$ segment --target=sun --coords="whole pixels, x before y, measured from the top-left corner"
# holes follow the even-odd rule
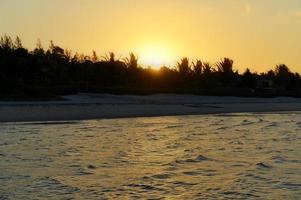
[[[144,66],[149,67],[149,66],[157,69],[163,66],[168,65],[172,62],[172,58],[171,51],[166,47],[162,45],[145,45],[144,47],[139,50],[139,57],[140,61]]]

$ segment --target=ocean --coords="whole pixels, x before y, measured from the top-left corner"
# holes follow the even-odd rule
[[[254,113],[187,116],[157,117],[52,122],[0,123],[0,199],[133,199],[301,199],[301,113],[296,112],[262,114]]]

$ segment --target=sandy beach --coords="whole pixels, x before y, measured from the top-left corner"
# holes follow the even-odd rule
[[[121,95],[97,94],[79,94],[75,95],[64,96],[62,101],[8,102],[0,102],[0,122],[52,121],[74,120],[113,118],[136,117],[161,116],[186,115],[212,114],[227,113],[252,112],[272,112],[295,111],[301,111],[301,99],[288,97],[266,98],[221,97],[186,95],[164,94],[143,96]]]

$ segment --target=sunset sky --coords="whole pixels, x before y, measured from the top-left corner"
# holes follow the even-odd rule
[[[301,0],[296,0],[0,0],[0,35],[7,34],[12,36],[19,35],[22,39],[25,47],[32,49],[39,37],[45,47],[48,47],[50,40],[63,47],[88,54],[94,49],[101,55],[113,50],[119,56],[126,56],[132,51],[138,54],[141,64],[158,66],[163,64],[172,65],[181,57],[186,56],[192,59],[198,58],[213,63],[224,57],[229,57],[235,60],[235,68],[242,72],[247,66],[254,71],[262,72],[272,68],[277,64],[285,63],[294,71],[301,72]]]

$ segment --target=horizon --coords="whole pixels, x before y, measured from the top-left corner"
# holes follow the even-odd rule
[[[16,35],[22,37],[25,48],[34,49],[38,37],[42,40],[45,49],[49,45],[48,41],[52,40],[58,45],[80,53],[89,54],[94,50],[100,55],[113,51],[117,56],[126,57],[130,51],[138,54],[141,65],[158,67],[163,65],[172,66],[183,57],[187,57],[191,60],[198,59],[214,63],[224,57],[229,57],[235,61],[235,68],[242,72],[247,68],[257,72],[265,72],[279,64],[285,63],[293,71],[300,72],[301,62],[299,58],[299,52],[301,52],[301,41],[299,37],[301,30],[301,2],[296,0],[282,1],[230,1],[224,2],[216,1],[197,1],[193,0],[185,1],[132,1],[116,0],[111,2],[90,0],[83,4],[78,0],[72,1],[72,6],[66,1],[53,0],[40,2],[36,0],[20,1],[14,1],[2,0],[0,4],[1,34]]]
[[[148,60],[146,59],[152,58],[156,59],[156,57],[152,57],[151,58],[152,54],[146,55],[149,56],[143,59],[141,64],[140,60],[139,55],[134,52],[129,52],[128,55],[117,55],[116,61],[120,61],[124,63],[130,58],[131,54],[134,55],[138,62],[138,66],[145,69],[149,68],[153,70],[159,70],[166,67],[170,69],[175,69],[175,71],[184,59],[188,60],[189,69],[193,70],[193,66],[198,62],[201,61],[202,64],[208,64],[213,71],[218,71],[218,65],[226,59],[229,59],[233,61],[233,64],[236,62],[230,58],[222,57],[218,60],[214,62],[207,62],[206,60],[202,60],[198,58],[194,59],[190,59],[189,57],[181,57],[172,64],[167,65],[165,64],[161,64],[155,65],[159,59],[151,61],[154,64],[146,64],[142,62]],[[49,41],[49,45],[46,49],[40,42],[40,40],[38,37],[36,47],[32,49],[29,49],[23,46],[23,40],[18,36],[12,37],[6,34],[0,37],[1,40],[7,38],[12,41],[12,45],[19,45],[15,43],[18,40],[22,46],[22,48],[26,49],[30,54],[34,54],[34,49],[41,48],[46,51],[51,51],[51,45],[61,48],[64,52],[64,54],[70,54],[71,58],[78,56],[76,59],[81,59],[79,58],[83,56],[87,60],[93,61],[94,52],[97,59],[96,63],[97,62],[107,62],[109,58],[111,53],[116,57],[115,52],[107,52],[102,55],[98,54],[95,50],[91,50],[91,54],[86,54],[72,51],[72,49],[65,48],[57,44],[51,40]],[[280,63],[270,68],[265,71],[257,71],[251,68],[240,68],[240,70],[234,65],[233,71],[240,73],[241,74],[245,73],[248,69],[251,73],[258,74],[264,74],[276,70],[277,67],[282,66],[288,67],[289,72],[299,74],[299,72],[291,70],[291,68],[284,63]]]
[[[0,0],[0,199],[210,199],[299,199],[301,188],[301,134],[301,0]]]

